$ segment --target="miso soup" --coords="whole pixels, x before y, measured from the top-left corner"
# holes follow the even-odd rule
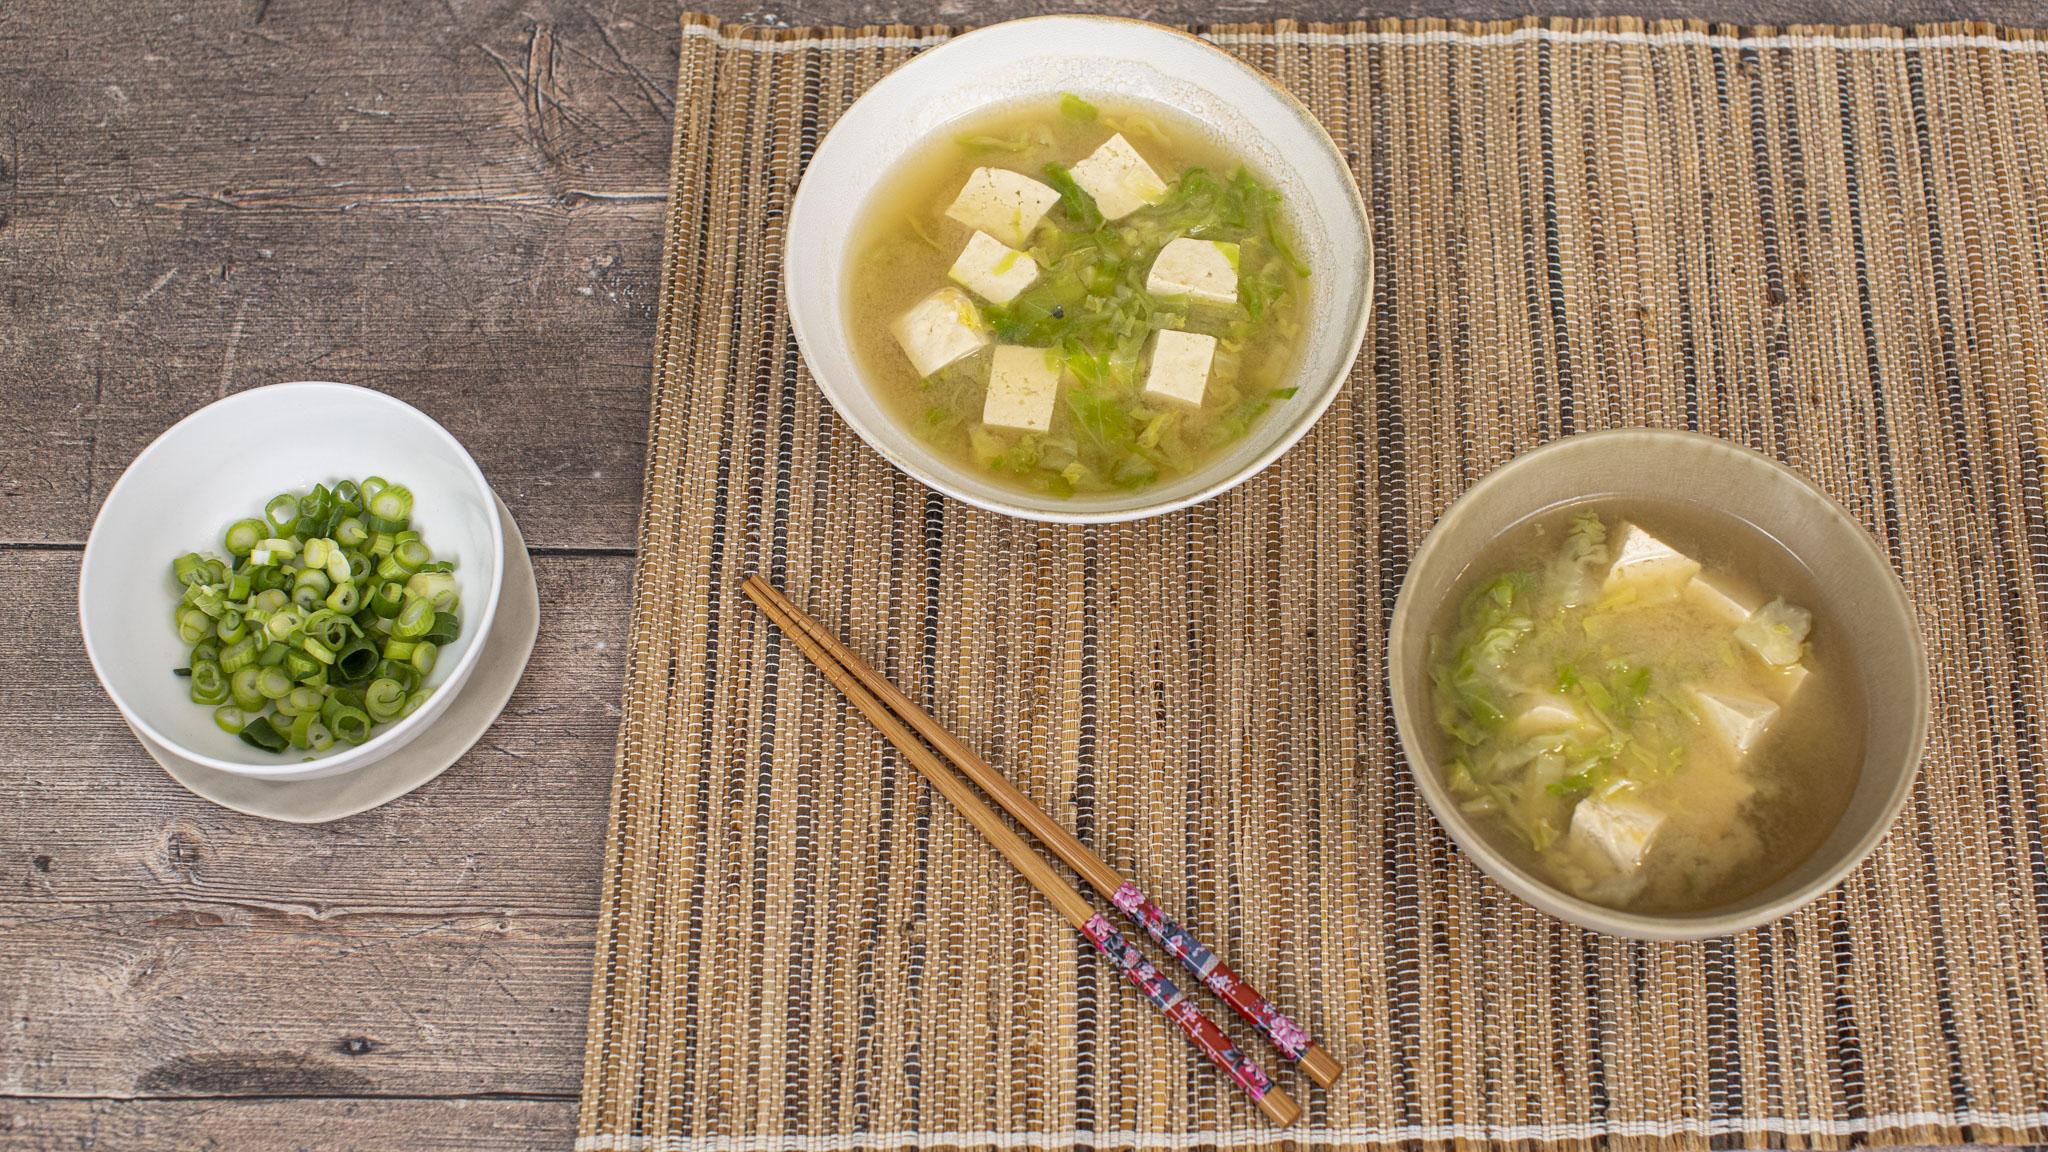
[[[1276,403],[1290,397],[1310,274],[1290,238],[1279,194],[1196,124],[1165,108],[1135,103],[1095,102],[1068,95],[1005,107],[969,120],[924,144],[869,200],[845,292],[850,336],[867,382],[898,420],[962,466],[1016,488],[1059,495],[1140,488],[1193,472],[1240,438]]]
[[[1694,505],[1599,501],[1550,509],[1507,531],[1466,573],[1432,632],[1430,660],[1438,764],[1453,795],[1496,847],[1568,892],[1609,907],[1655,914],[1703,912],[1764,889],[1804,863],[1836,827],[1860,774],[1864,712],[1856,673],[1810,574],[1773,539],[1727,514]]]

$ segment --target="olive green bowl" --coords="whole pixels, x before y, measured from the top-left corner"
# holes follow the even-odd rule
[[[1633,429],[1574,435],[1523,454],[1486,476],[1448,509],[1416,552],[1396,603],[1389,645],[1390,689],[1404,756],[1433,813],[1458,845],[1495,881],[1541,910],[1596,932],[1642,939],[1702,939],[1739,932],[1785,916],[1838,884],[1883,838],[1909,795],[1924,747],[1929,711],[1926,657],[1915,613],[1892,567],[1869,534],[1838,504],[1799,476],[1757,453],[1727,441],[1694,433]],[[1861,678],[1866,708],[1865,755],[1859,781],[1835,830],[1806,861],[1778,882],[1735,902],[1689,915],[1648,915],[1615,910],[1577,898],[1498,852],[1453,798],[1431,753],[1429,631],[1462,573],[1502,531],[1537,512],[1567,502],[1602,496],[1688,502],[1726,510],[1776,539],[1811,571],[1830,612],[1856,624],[1845,630],[1848,666]]]

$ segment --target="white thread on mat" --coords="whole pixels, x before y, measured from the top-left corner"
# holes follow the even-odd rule
[[[1127,1148],[1170,1150],[1202,1147],[1245,1148],[1273,1145],[1307,1146],[1449,1140],[1504,1141],[1584,1140],[1605,1137],[1655,1137],[1760,1134],[1803,1136],[1853,1136],[1894,1129],[1958,1126],[2027,1129],[2048,1125],[2048,1112],[2007,1113],[1968,1110],[1950,1114],[1922,1111],[1843,1119],[1794,1119],[1776,1118],[1652,1121],[1538,1125],[1449,1124],[1362,1128],[1287,1130],[1252,1129],[1223,1132],[1175,1133],[1105,1132],[922,1132],[680,1137],[599,1136],[578,1138],[575,1152],[858,1152],[904,1148],[990,1148],[1013,1149]]]
[[[1723,49],[1756,49],[1819,48],[1846,51],[1891,51],[1972,48],[2022,53],[2048,53],[2048,39],[2016,40],[1987,35],[1942,34],[1929,36],[1866,37],[1784,34],[1741,36],[1685,30],[1654,33],[1526,27],[1499,32],[1474,33],[1448,30],[1413,32],[1358,31],[1339,33],[1304,31],[1207,34],[1206,38],[1220,43],[1417,46],[1435,44],[1497,46],[1528,42],[1705,47]],[[950,38],[942,35],[908,36],[872,35],[765,40],[726,36],[719,28],[690,23],[681,30],[686,38],[709,39],[728,49],[769,53],[815,50],[858,50],[931,47]]]

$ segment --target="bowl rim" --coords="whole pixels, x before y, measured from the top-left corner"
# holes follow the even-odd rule
[[[422,709],[392,724],[359,746],[318,758],[313,766],[297,760],[272,766],[227,760],[199,752],[166,735],[121,696],[106,673],[87,624],[87,604],[92,584],[92,557],[105,513],[130,482],[143,473],[153,456],[181,429],[213,410],[249,403],[251,397],[278,391],[336,391],[416,417],[451,450],[454,458],[466,474],[491,514],[488,534],[493,544],[485,604],[467,634],[480,639],[488,634],[494,622],[503,586],[504,536],[492,489],[468,451],[443,425],[413,405],[376,389],[332,381],[289,381],[247,389],[205,404],[163,430],[129,463],[97,508],[80,561],[78,596],[80,634],[89,662],[103,690],[127,721],[156,742],[192,762],[236,775],[283,780],[306,776],[309,767],[318,767],[320,776],[344,774],[378,759],[438,717],[440,710]],[[442,688],[455,684],[457,692],[479,659],[484,644],[473,641],[443,677]]]
[[[1768,455],[1725,438],[1685,430],[1632,427],[1578,433],[1561,437],[1512,457],[1485,475],[1444,511],[1410,559],[1389,625],[1386,676],[1402,756],[1433,817],[1486,876],[1539,910],[1585,929],[1626,938],[1656,941],[1704,939],[1731,935],[1779,920],[1832,889],[1864,862],[1892,830],[1914,787],[1923,764],[1931,711],[1929,663],[1919,617],[1895,568],[1854,515],[1811,481]],[[1810,881],[1766,903],[1748,909],[1688,916],[1656,915],[1619,910],[1585,900],[1526,873],[1493,848],[1456,806],[1414,732],[1421,705],[1408,697],[1399,669],[1422,654],[1409,654],[1405,637],[1410,616],[1424,610],[1410,595],[1415,575],[1446,536],[1444,527],[1483,502],[1487,493],[1552,456],[1605,439],[1658,439],[1676,444],[1703,445],[1760,462],[1783,483],[1794,485],[1815,498],[1852,532],[1865,559],[1890,577],[1884,584],[1892,606],[1908,624],[1908,664],[1919,703],[1911,720],[1906,749],[1907,765],[1882,803],[1881,814],[1835,862]]]
[[[929,488],[973,506],[1026,520],[1068,524],[1119,523],[1163,515],[1208,501],[1251,479],[1296,445],[1323,417],[1355,370],[1373,319],[1375,292],[1375,245],[1371,220],[1352,167],[1317,116],[1275,79],[1202,37],[1179,28],[1129,17],[1075,13],[1028,16],[973,28],[921,52],[881,77],[841,113],[814,153],[792,198],[781,253],[792,333],[814,384],[861,441],[901,472]],[[1040,506],[1012,498],[1022,494],[973,494],[930,472],[919,461],[888,446],[839,399],[840,386],[816,370],[811,339],[806,336],[806,311],[787,288],[786,269],[797,266],[798,224],[810,195],[827,195],[808,179],[819,157],[826,155],[837,130],[878,94],[913,79],[933,66],[926,62],[997,33],[1047,21],[1118,26],[1189,41],[1265,87],[1291,109],[1295,117],[1324,148],[1325,156],[1342,176],[1347,206],[1363,237],[1359,267],[1342,271],[1362,284],[1363,306],[1340,337],[1343,367],[1319,383],[1319,391],[1266,450],[1216,481],[1184,496],[1119,509],[1079,510]],[[833,302],[839,303],[843,287],[833,287]],[[853,386],[866,388],[865,380],[854,380]]]

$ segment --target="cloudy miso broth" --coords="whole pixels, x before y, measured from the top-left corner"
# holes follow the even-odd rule
[[[1272,407],[1290,397],[1310,275],[1286,230],[1279,194],[1198,126],[1164,107],[1062,96],[1004,107],[951,126],[923,143],[865,203],[846,287],[846,321],[863,377],[896,419],[961,466],[1016,488],[1061,496],[1142,488],[1192,472],[1242,437]]]
[[[1751,895],[1800,867],[1833,832],[1857,783],[1862,759],[1863,703],[1844,640],[1810,573],[1769,536],[1722,512],[1686,504],[1596,500],[1545,511],[1505,532],[1464,574],[1430,632],[1434,760],[1457,801],[1491,843],[1536,875],[1597,904],[1656,915],[1703,912]]]

